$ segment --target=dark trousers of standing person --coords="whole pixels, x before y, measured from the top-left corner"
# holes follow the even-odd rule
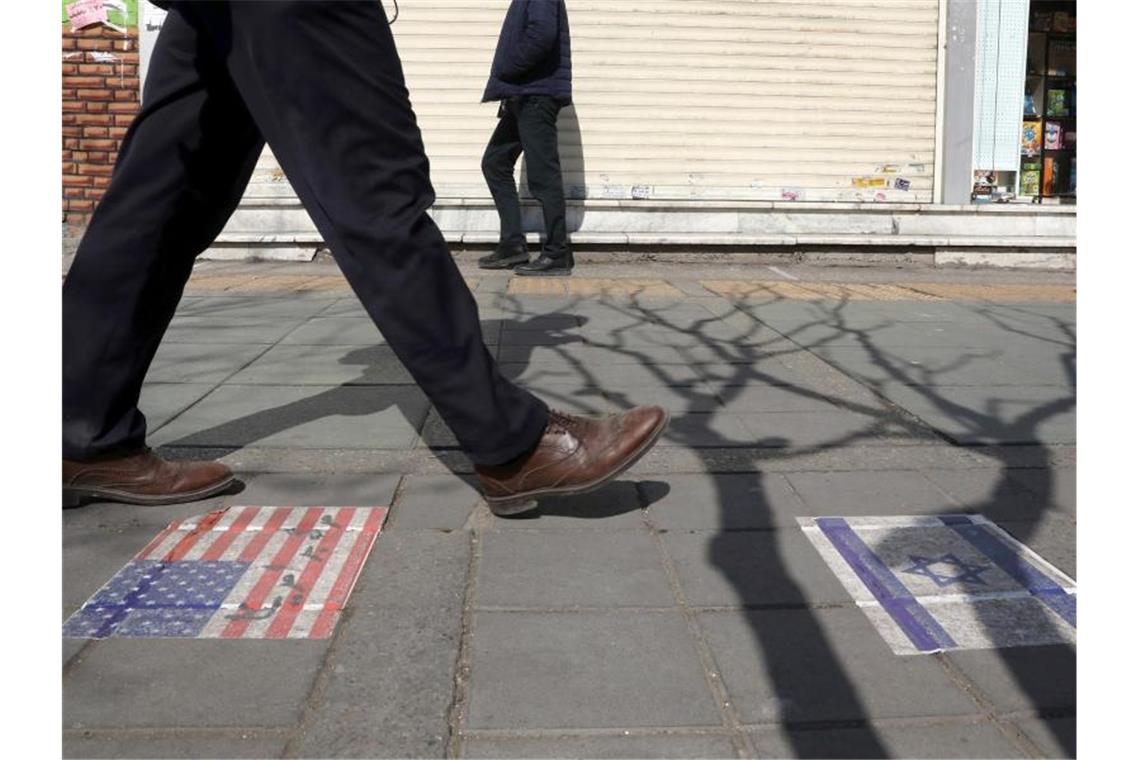
[[[125,137],[108,191],[92,218],[63,288],[63,458],[87,461],[128,455],[145,449],[146,422],[137,405],[144,377],[179,301],[196,256],[210,245],[238,204],[266,140],[370,317],[477,465],[498,465],[527,453],[538,442],[549,419],[545,404],[503,378],[483,342],[476,305],[427,209],[435,202],[422,141],[410,104],[396,48],[379,2],[177,2],[171,9],[154,51],[140,112]]]
[[[511,97],[502,102],[498,124],[485,151],[482,163],[482,169],[500,218],[500,244],[506,247],[525,243],[519,196],[514,177],[514,168],[520,154],[525,154],[528,186],[533,196],[540,202],[543,212],[546,239],[543,250],[548,257],[561,260],[571,255],[567,234],[565,198],[558,147],[557,118],[562,105],[555,97],[540,95]]]

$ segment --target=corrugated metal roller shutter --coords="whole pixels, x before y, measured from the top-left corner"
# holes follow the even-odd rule
[[[805,200],[868,200],[933,201],[939,0],[568,0],[574,67],[575,107],[563,113],[561,151],[570,196],[774,200],[789,192]],[[495,105],[479,104],[507,0],[403,0],[394,29],[440,197],[488,197],[480,172],[480,157],[495,123]]]

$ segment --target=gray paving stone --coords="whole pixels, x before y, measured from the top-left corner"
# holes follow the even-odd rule
[[[987,469],[953,470],[931,469],[922,473],[961,505],[960,511],[982,514],[991,519],[1033,520],[1050,506],[1045,500],[1023,485],[1016,476],[1016,469]]]
[[[236,344],[275,344],[302,323],[298,318],[236,320],[230,317],[194,316],[180,316],[173,319],[163,338],[163,343]]]
[[[603,735],[545,738],[511,738],[493,739],[471,738],[465,740],[461,756],[473,758],[737,758],[732,741],[727,736],[672,734],[643,736],[609,736]]]
[[[1077,754],[1077,718],[1056,718],[1054,719],[1022,719],[1013,722],[1017,728],[1027,735],[1032,742],[1043,752],[1042,756],[1048,758],[1075,758]]]
[[[669,476],[663,487],[655,490],[645,486],[649,517],[656,527],[670,531],[687,530],[729,530],[751,528],[796,527],[795,515],[802,511],[799,500],[781,474],[762,474],[758,472],[734,474],[678,474]]]
[[[812,412],[832,413],[838,409],[828,397],[807,388],[769,385],[761,383],[753,383],[739,386],[717,385],[715,389],[725,408],[732,413]]]
[[[1020,386],[1032,381],[1032,377],[1000,362],[1000,349],[950,349],[918,346],[885,348],[877,351],[863,347],[821,346],[811,351],[827,362],[862,381],[874,384],[889,383],[905,383],[928,386]]]
[[[227,385],[218,389],[156,433],[151,442],[156,445],[228,447],[241,448],[255,444],[266,447],[396,449],[410,448],[418,439],[418,432],[427,415],[429,403],[415,386],[261,386]]]
[[[370,319],[369,316],[360,301],[354,297],[338,298],[330,303],[326,303],[325,307],[313,315],[322,318],[331,318],[350,317],[364,319]]]
[[[358,474],[294,473],[260,473],[243,478],[245,486],[244,491],[225,498],[226,504],[241,505],[272,506],[390,506],[401,476],[395,473]]]
[[[751,735],[759,757],[866,758],[885,757],[914,758],[999,758],[1022,757],[1022,752],[991,723],[978,720],[969,722],[958,722],[908,726],[873,726],[869,728],[839,728],[797,731],[790,735],[775,729],[755,732]]]
[[[1076,710],[1076,653],[1071,647],[1063,645],[1033,647],[1016,647],[994,650],[953,651],[947,655],[1001,712],[1029,710]]]
[[[743,721],[750,723],[832,721],[976,714],[978,708],[958,689],[932,658],[895,656],[861,611],[852,607],[810,610],[774,610],[701,613],[700,620],[730,694]]]
[[[639,405],[658,405],[674,416],[717,412],[723,410],[723,406],[710,385],[701,381],[691,385],[680,386],[651,385],[607,390],[603,392],[610,401],[614,411],[627,410]]]
[[[266,351],[266,345],[197,343],[165,343],[159,348],[146,377],[147,383],[196,383],[215,384],[224,381]]]
[[[658,446],[708,447],[735,447],[756,445],[755,439],[751,432],[742,422],[739,416],[720,412],[707,414],[677,414],[672,416]]]
[[[561,369],[569,371],[583,365],[590,367],[603,363],[628,364],[678,364],[686,361],[676,349],[666,346],[639,347],[635,349],[616,349],[598,345],[575,341],[562,344],[548,345],[503,345],[499,353],[499,361],[506,363],[524,363],[529,365]]]
[[[517,363],[504,362],[501,366],[509,377],[517,378],[526,385],[536,385],[540,387],[543,382],[554,382],[562,385],[575,383],[584,386],[600,386],[610,390],[622,390],[650,385],[678,385],[691,384],[700,380],[694,368],[686,365],[671,365],[615,364],[611,363],[571,369],[521,365]]]
[[[804,502],[809,516],[903,515],[954,513],[960,508],[917,471],[861,471],[857,472],[792,472],[784,474]]]
[[[330,655],[328,682],[296,754],[302,757],[443,757],[448,733],[448,712],[451,701],[460,636],[463,597],[471,543],[466,532],[444,534],[434,531],[383,531],[349,601],[350,615],[342,621],[335,648]]]
[[[398,503],[389,521],[390,529],[399,530],[423,529],[444,530],[458,530],[466,524],[473,510],[481,501],[481,494],[475,489],[473,476],[460,477],[452,474],[439,475],[409,475],[404,478]]]
[[[280,342],[284,345],[349,346],[371,346],[385,344],[386,340],[368,316],[326,317],[321,315],[309,319],[298,325],[284,336]]]
[[[812,448],[878,444],[884,441],[880,431],[883,425],[881,418],[834,409],[827,411],[752,413],[737,414],[737,418],[748,430],[755,446],[806,449]]]
[[[196,732],[192,737],[184,735],[149,737],[128,733],[94,736],[64,734],[63,758],[169,758],[173,760],[219,758],[248,759],[283,757],[286,741],[284,737],[265,737],[235,732],[227,734],[205,735]]]
[[[230,320],[237,322],[249,319],[304,319],[317,314],[328,308],[337,299],[326,296],[316,296],[293,293],[278,293],[274,294],[208,296],[181,303],[175,316],[182,317],[196,316]]]
[[[671,532],[664,536],[666,548],[676,568],[688,604],[694,606],[730,606],[753,605],[790,606],[809,604],[850,604],[850,596],[798,528],[788,528],[774,531],[702,532]]]
[[[565,613],[475,613],[468,727],[501,729],[666,726],[719,726],[720,718],[704,680],[698,657],[679,613],[614,611]]]
[[[347,346],[277,345],[232,378],[230,382],[237,384],[272,385],[377,385],[410,384],[415,381],[395,356],[391,348],[385,345],[374,345],[365,347]]]
[[[889,399],[959,443],[970,444],[1012,444],[1075,443],[1075,415],[1072,392],[1060,387],[1022,385],[1018,387],[940,387],[932,389],[921,389],[892,383],[883,386],[882,390]]]
[[[518,529],[574,529],[611,531],[616,530],[643,530],[642,503],[638,489],[639,481],[624,476],[596,491],[576,496],[544,499],[540,500],[537,509],[511,517],[494,519],[490,526],[491,530],[508,531]],[[667,486],[663,480],[642,480],[640,486],[658,491]]]
[[[611,533],[591,531],[515,531],[484,534],[475,604],[481,607],[542,608],[595,607],[672,607],[674,603],[659,551],[648,532],[620,531]]]
[[[1047,507],[1061,510],[1076,515],[1076,470],[1071,468],[1035,468],[1033,469],[1011,469],[1009,473],[1011,478],[1031,490]]]
[[[66,728],[131,727],[205,727],[290,726],[296,724],[329,642],[323,641],[285,640],[270,642],[253,640],[107,639],[92,648],[82,662],[72,668],[63,683],[63,721]]]
[[[148,430],[152,432],[160,428],[176,416],[207,395],[216,385],[208,383],[148,383],[143,386],[140,397],[139,407],[146,417]]]
[[[780,358],[767,357],[756,361],[748,360],[737,362],[706,362],[693,365],[701,377],[717,388],[751,384],[762,385],[811,387],[811,378],[797,369],[791,367]]]

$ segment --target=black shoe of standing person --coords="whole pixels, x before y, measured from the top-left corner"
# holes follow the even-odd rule
[[[568,253],[557,257],[553,257],[544,252],[533,262],[515,267],[514,273],[521,276],[569,276],[574,266],[573,255]]]
[[[525,241],[517,243],[500,243],[492,254],[483,257],[478,260],[478,266],[482,269],[508,269],[520,264],[525,264],[529,262],[529,255]]]

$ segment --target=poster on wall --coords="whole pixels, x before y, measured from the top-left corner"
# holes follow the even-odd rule
[[[124,33],[128,27],[138,26],[138,0],[62,0],[63,22],[69,24],[73,32],[95,25],[100,24]]]

